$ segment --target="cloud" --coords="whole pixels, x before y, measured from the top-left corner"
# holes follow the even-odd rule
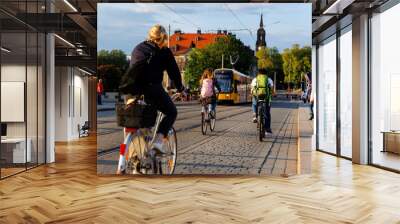
[[[162,7],[164,7],[160,4],[137,3],[98,3],[98,11],[113,11],[139,13],[146,13],[144,14],[153,13],[159,13]]]
[[[98,7],[98,26],[99,36],[107,36],[99,39],[99,41],[108,43],[100,43],[99,46],[104,46],[108,49],[121,47],[125,52],[130,52],[132,47],[144,39],[147,34],[148,29],[154,24],[159,23],[167,28],[170,24],[172,34],[175,29],[180,29],[185,32],[195,32],[197,28],[193,23],[199,26],[203,31],[207,30],[226,29],[243,29],[248,28],[253,30],[253,39],[247,31],[239,31],[233,32],[246,44],[254,48],[256,36],[256,31],[259,25],[260,12],[263,12],[267,34],[267,38],[272,44],[280,49],[290,47],[293,43],[306,44],[311,37],[311,13],[309,5],[303,4],[280,4],[258,3],[226,3],[233,12],[237,15],[244,26],[242,26],[226,7],[220,3],[197,3],[193,4],[173,3],[162,4],[156,3],[100,3]],[[190,22],[186,21],[182,16],[187,18]],[[273,23],[280,21],[277,25]]]

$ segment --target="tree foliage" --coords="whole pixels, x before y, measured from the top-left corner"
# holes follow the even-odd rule
[[[256,56],[258,60],[257,62],[258,68],[262,68],[267,70],[271,73],[282,69],[282,57],[277,48],[275,47],[271,48],[263,47],[261,49],[257,51]]]
[[[302,74],[311,70],[311,47],[304,47],[300,48],[299,44],[295,44],[289,49],[285,49],[282,54],[283,64],[283,70],[285,77],[284,79],[285,83],[292,84],[296,87],[299,85],[302,80]]]
[[[257,64],[258,68],[266,69],[268,73],[271,78],[275,78],[275,76],[277,80],[275,80],[277,85],[277,89],[282,87],[283,80],[283,76],[282,63],[283,65],[282,57],[279,51],[276,47],[269,48],[265,47],[262,47],[262,48],[258,50],[256,54],[257,60]]]
[[[265,69],[269,71],[273,69],[274,65],[273,63],[270,49],[265,47],[263,47],[256,52],[256,56],[258,60],[257,63],[257,67],[260,69]]]
[[[218,38],[215,43],[209,45],[202,49],[192,49],[188,56],[188,60],[185,69],[185,81],[189,84],[191,88],[198,87],[200,78],[203,71],[207,68],[211,68],[216,69],[221,67],[222,63],[222,55],[224,55],[224,68],[232,68],[230,61],[230,57],[231,55],[233,60],[238,56],[239,58],[237,62],[234,66],[234,69],[244,73],[249,73],[251,69],[255,62],[254,52],[249,47],[244,45],[243,42],[238,39],[233,35],[229,35],[225,37]]]
[[[126,55],[122,50],[113,50],[109,51],[105,50],[98,51],[98,74],[99,78],[103,79],[104,87],[105,91],[113,91],[117,89],[120,83],[120,80],[125,70],[127,69],[128,63]]]

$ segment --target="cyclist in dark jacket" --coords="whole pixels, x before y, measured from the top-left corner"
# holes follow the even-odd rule
[[[137,83],[135,92],[143,94],[146,102],[153,105],[165,115],[160,124],[156,139],[153,146],[162,152],[165,152],[164,148],[164,144],[167,140],[168,133],[175,121],[177,116],[177,111],[176,107],[162,85],[164,75],[164,71],[167,71],[169,78],[173,81],[178,92],[183,92],[184,88],[178,66],[170,49],[166,45],[168,37],[164,27],[160,25],[155,25],[150,29],[147,40],[137,45],[134,49],[131,56],[131,65],[144,59],[149,58],[150,53],[152,56],[146,74],[137,77],[136,83]]]

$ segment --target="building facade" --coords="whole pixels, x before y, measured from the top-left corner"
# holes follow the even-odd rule
[[[173,33],[175,34],[170,36],[169,41],[169,46],[174,55],[175,58],[181,73],[182,79],[187,86],[189,81],[190,80],[185,80],[184,74],[186,65],[190,51],[194,48],[201,49],[205,47],[210,44],[214,43],[217,39],[228,35],[228,32],[219,30],[217,33],[202,33],[201,30],[198,30],[197,33],[184,33],[178,30]]]
[[[383,1],[317,1],[318,4],[313,4],[313,74],[316,111],[314,147],[318,150],[337,156],[349,159],[358,164],[367,164],[398,172],[400,172],[400,102],[397,97],[400,93],[400,68],[397,55],[400,50],[400,32],[395,28],[400,18],[400,4],[396,1],[391,0]]]

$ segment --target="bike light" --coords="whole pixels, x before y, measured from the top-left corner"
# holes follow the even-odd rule
[[[124,155],[125,153],[126,148],[126,144],[120,144],[120,155]]]
[[[136,128],[125,128],[125,133],[134,133],[138,130]]]

